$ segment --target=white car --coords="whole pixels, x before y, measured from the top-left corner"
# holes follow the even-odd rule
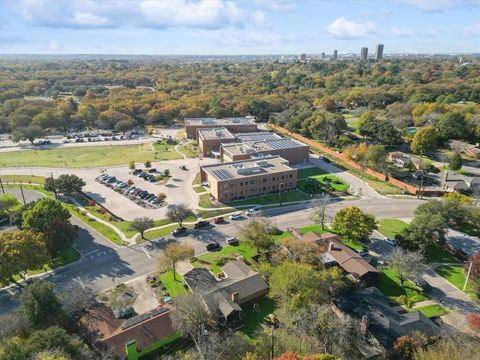
[[[241,218],[242,217],[242,213],[240,212],[234,212],[236,213],[232,213],[229,217],[230,220],[236,220]]]
[[[245,215],[248,216],[255,216],[259,214],[261,210],[260,211],[260,207],[256,206],[258,207],[254,207],[249,209],[245,211]]]
[[[385,236],[384,241],[387,243],[392,246],[397,246],[397,244],[395,240],[388,237],[386,237]]]
[[[366,249],[357,249],[359,250],[355,250],[357,254],[363,257],[368,255],[369,253],[370,252]]]
[[[239,243],[237,238],[233,237],[226,237],[226,239],[225,240],[228,245],[238,245]]]

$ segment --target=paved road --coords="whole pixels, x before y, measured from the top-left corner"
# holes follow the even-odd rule
[[[384,197],[377,192],[367,183],[355,176],[346,171],[339,168],[331,163],[328,163],[320,159],[318,155],[310,155],[310,162],[316,166],[323,169],[328,172],[333,174],[339,177],[350,184],[350,190],[355,194],[361,196],[365,198],[380,199]]]
[[[479,252],[480,252],[480,239],[477,237],[468,235],[462,232],[451,229],[449,229],[447,233],[447,243],[453,247],[462,249],[465,253],[471,256]]]

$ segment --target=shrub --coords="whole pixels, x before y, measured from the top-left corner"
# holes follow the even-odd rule
[[[198,258],[196,257],[191,257],[190,260],[190,262],[194,262],[198,260]]]
[[[226,264],[227,258],[222,256],[222,257],[219,258],[215,260],[215,264],[218,266],[224,266]]]
[[[92,206],[90,207],[96,206],[96,201],[94,200],[90,200],[87,202],[87,206]]]
[[[480,329],[480,314],[472,313],[466,315],[466,319],[468,324],[472,330],[479,331]]]
[[[106,208],[102,207],[101,207],[99,211],[102,215],[106,214],[108,211]]]

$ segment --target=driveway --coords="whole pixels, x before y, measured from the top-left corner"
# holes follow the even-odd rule
[[[318,155],[310,155],[309,161],[314,165],[324,170],[337,176],[350,184],[350,189],[353,194],[360,196],[363,198],[381,199],[385,197],[377,192],[367,183],[355,176],[346,171],[341,169],[330,163],[328,163],[320,159]]]

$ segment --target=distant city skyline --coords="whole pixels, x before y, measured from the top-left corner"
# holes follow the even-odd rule
[[[385,44],[384,54],[401,53],[433,53],[438,54],[461,53],[480,53],[480,0],[403,0],[381,1],[344,1],[340,3],[332,1],[258,0],[241,1],[211,0],[176,0],[172,1],[136,0],[0,0],[0,54],[85,54],[226,55],[259,54],[332,54],[336,48],[339,54],[352,53],[359,54],[362,47],[368,47],[372,56],[378,44]]]

